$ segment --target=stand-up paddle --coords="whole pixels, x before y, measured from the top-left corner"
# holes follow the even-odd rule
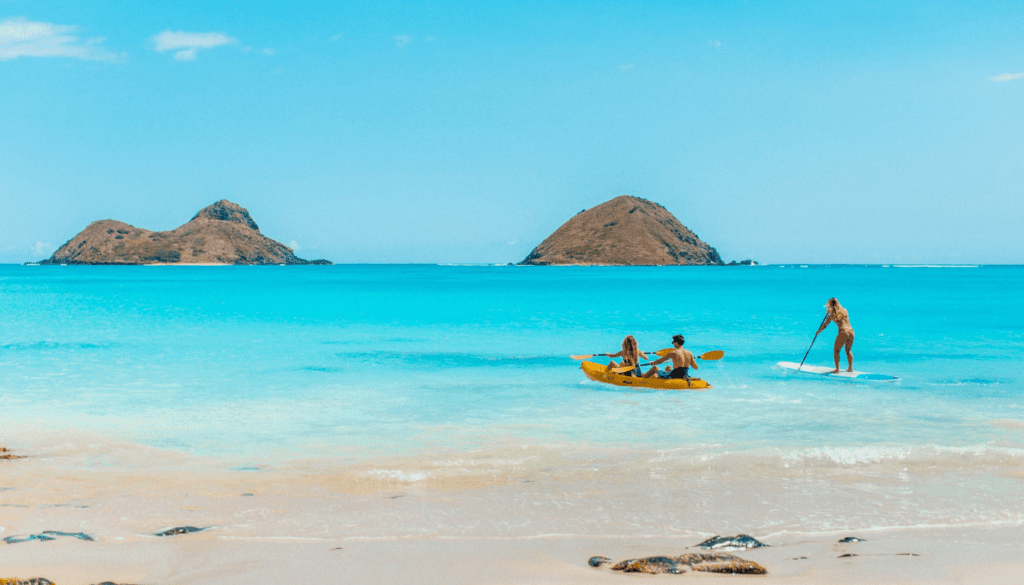
[[[822,321],[818,331],[815,334],[809,347],[799,365],[797,368],[797,372],[802,367],[817,337],[820,333],[823,327],[826,323],[829,318],[828,314],[826,314]]]

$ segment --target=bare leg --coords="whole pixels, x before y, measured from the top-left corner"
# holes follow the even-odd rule
[[[657,373],[659,369],[657,366],[654,366],[642,376],[645,378],[649,378],[654,377]]]
[[[851,334],[845,344],[845,348],[848,364],[848,372],[853,372],[853,358],[852,347],[854,340],[854,336]],[[838,362],[837,365],[838,368]]]
[[[845,340],[845,336],[841,331],[837,336],[834,343],[834,356],[835,368],[832,373],[839,373],[840,351],[844,344]]]
[[[606,371],[609,371],[613,368],[615,368],[619,367],[619,363],[613,360],[606,366]]]
[[[840,331],[837,335],[834,345],[834,358],[835,368],[832,373],[839,373],[840,353],[841,350],[845,345],[848,362],[848,371],[853,372],[852,359],[852,352],[851,350],[854,336],[846,332]]]

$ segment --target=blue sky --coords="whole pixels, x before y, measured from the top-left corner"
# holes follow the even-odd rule
[[[43,259],[93,220],[112,218],[155,231],[172,229],[215,200],[227,198],[249,209],[265,235],[296,247],[299,256],[346,262],[516,262],[573,214],[624,193],[658,201],[728,259],[754,258],[763,262],[1024,263],[1024,3],[1020,2],[412,2],[168,2],[0,0],[0,263]]]

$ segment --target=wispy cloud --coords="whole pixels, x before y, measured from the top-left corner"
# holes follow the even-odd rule
[[[1006,73],[994,76],[989,78],[990,80],[998,82],[1004,82],[1016,80],[1020,79],[1024,79],[1024,71],[1019,73]]]
[[[618,69],[623,70],[629,70],[634,68],[634,64],[621,64],[617,66]]]
[[[198,50],[239,43],[237,39],[222,33],[211,32],[201,33],[167,30],[150,38],[154,45],[154,50],[158,52],[175,51],[174,59],[184,61],[190,61],[196,58]]]
[[[47,256],[49,253],[49,251],[53,249],[53,245],[49,242],[38,241],[32,249],[32,252],[35,257]]]
[[[412,36],[406,35],[397,35],[394,37],[397,48],[403,48],[413,40]]]
[[[298,253],[301,249],[301,248],[299,244],[294,240],[293,240],[289,242],[289,248],[291,248],[293,252]]]
[[[708,41],[708,44],[713,47],[721,47],[722,45],[721,41],[717,39],[713,39]]]
[[[329,38],[330,42],[335,42],[343,38],[344,34],[343,32],[334,35]]]
[[[20,57],[62,57],[101,61],[114,61],[123,56],[112,53],[99,46],[105,39],[98,37],[81,40],[74,33],[79,27],[71,25],[59,25],[51,23],[29,21],[24,18],[11,18],[0,22],[0,61],[11,60]]]

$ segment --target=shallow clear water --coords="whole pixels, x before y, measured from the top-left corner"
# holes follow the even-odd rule
[[[23,450],[58,449],[93,436],[216,458],[229,467],[290,465],[311,460],[366,466],[363,473],[414,482],[450,469],[481,466],[494,472],[549,470],[569,484],[596,470],[599,484],[610,474],[646,478],[618,493],[703,489],[728,494],[727,480],[805,502],[854,481],[899,482],[901,473],[947,476],[914,484],[933,491],[940,522],[970,517],[995,522],[1024,522],[1016,507],[991,498],[1020,490],[1024,454],[1024,267],[773,266],[730,268],[674,268],[349,265],[328,267],[0,267],[0,441]],[[570,354],[617,351],[624,333],[634,334],[647,351],[669,346],[671,334],[683,333],[694,354],[721,348],[724,360],[702,363],[697,374],[714,384],[707,392],[640,391],[588,382]],[[850,310],[857,370],[900,376],[901,383],[844,382],[785,372],[775,362],[801,360],[824,313],[823,303],[834,295]],[[957,509],[951,504],[978,490],[975,473],[995,474],[985,508]],[[835,326],[818,337],[807,364],[829,365]],[[528,449],[559,453],[564,462],[555,464]],[[823,529],[843,519],[799,520]],[[375,469],[375,461],[406,460]],[[846,522],[864,512],[850,509]],[[776,527],[767,516],[760,526]]]

